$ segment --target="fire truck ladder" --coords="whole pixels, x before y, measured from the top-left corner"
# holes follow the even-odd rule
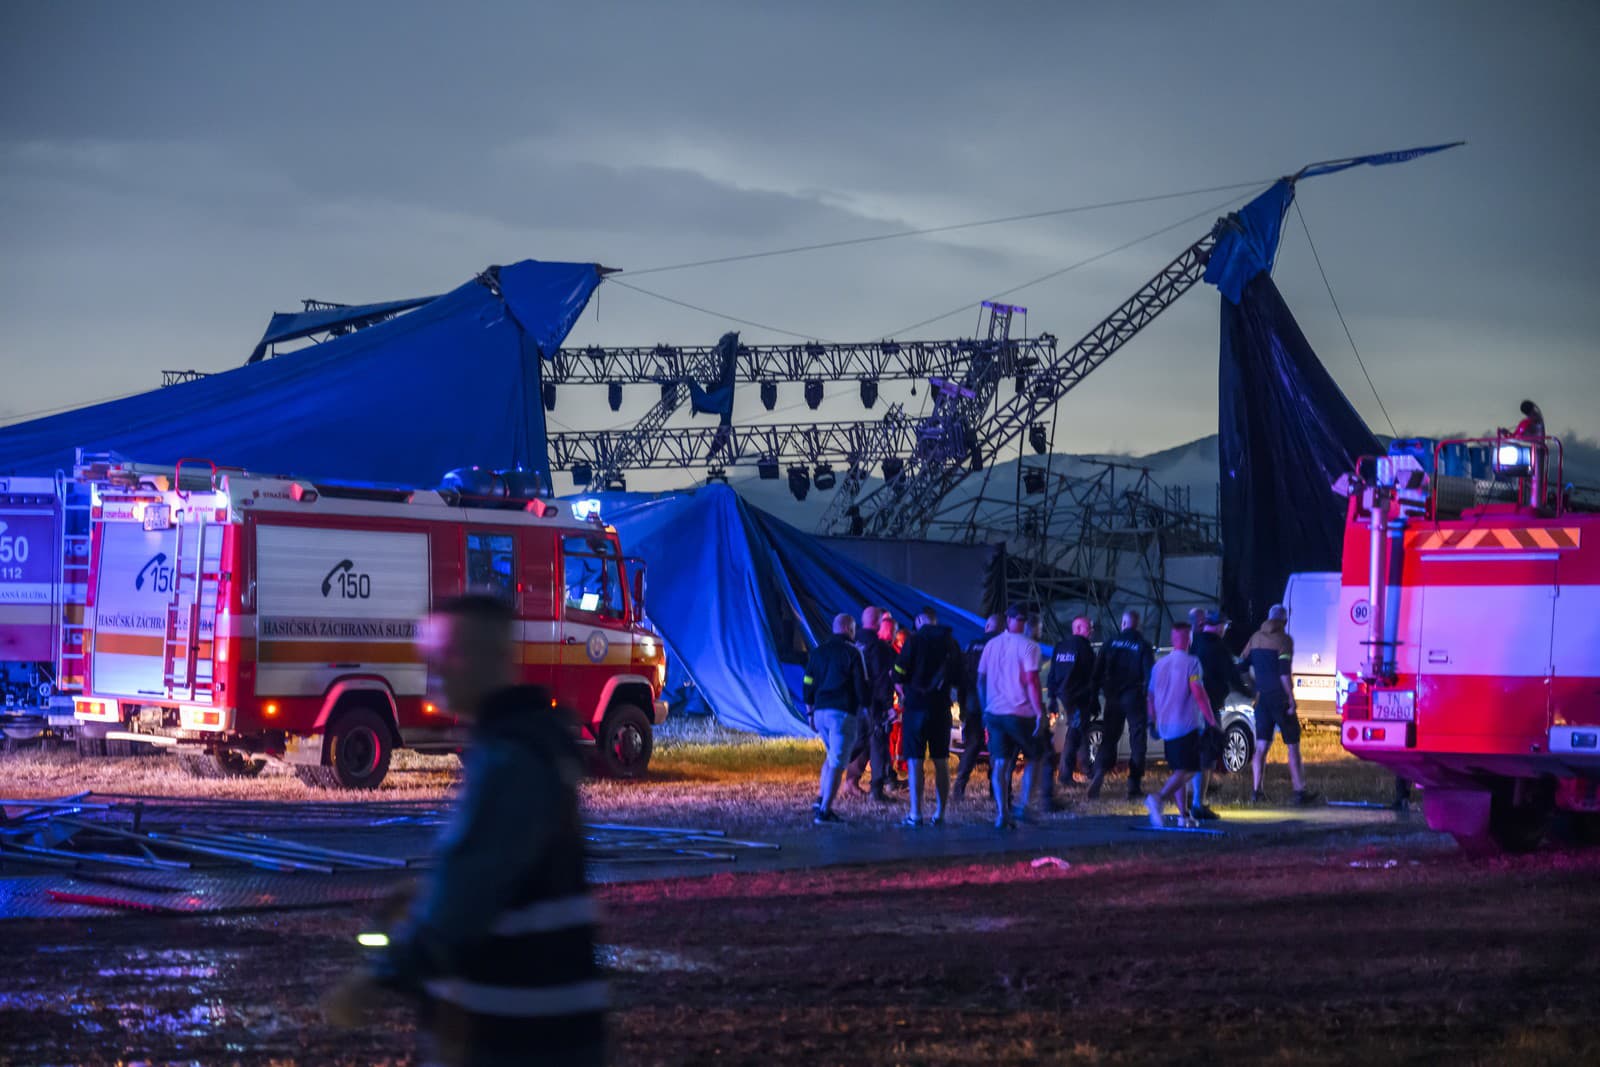
[[[163,678],[167,695],[172,698],[209,701],[213,693],[214,671],[211,658],[200,659],[203,608],[206,604],[206,582],[210,583],[212,595],[211,604],[216,605],[220,586],[220,573],[204,569],[209,528],[202,513],[194,532],[195,548],[191,556],[185,554],[185,536],[189,523],[177,522],[174,555],[173,597],[168,606],[163,653]],[[186,581],[193,593],[185,603],[184,595]],[[186,564],[193,564],[186,572]]]
[[[81,688],[85,670],[85,642],[88,630],[85,621],[90,556],[91,502],[88,493],[72,492],[76,485],[59,470],[56,475],[56,496],[61,505],[62,547],[56,602],[60,605],[60,613],[55,688]]]

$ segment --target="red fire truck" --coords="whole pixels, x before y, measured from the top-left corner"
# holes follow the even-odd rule
[[[1337,659],[1343,682],[1342,738],[1345,748],[1424,786],[1423,807],[1431,828],[1450,832],[1469,850],[1522,849],[1537,844],[1551,816],[1559,812],[1587,836],[1595,827],[1600,776],[1600,509],[1582,506],[1564,484],[1561,445],[1554,437],[1501,437],[1398,445],[1389,456],[1365,459],[1338,487],[1348,492]]]
[[[663,717],[664,646],[644,620],[642,563],[623,557],[616,530],[604,525],[593,502],[568,503],[512,494],[516,480],[501,478],[483,493],[345,486],[227,471],[203,463],[204,489],[188,489],[195,464],[185,461],[172,479],[113,468],[94,486],[87,619],[89,629],[86,680],[74,709],[80,728],[116,741],[174,747],[192,771],[209,776],[257,773],[268,759],[284,760],[309,784],[365,789],[380,785],[397,746],[426,751],[458,751],[465,735],[447,709],[435,704],[416,639],[419,623],[435,602],[474,589],[503,596],[515,607],[523,681],[548,686],[562,706],[573,708],[602,773],[626,778],[643,775],[650,759],[653,728]]]

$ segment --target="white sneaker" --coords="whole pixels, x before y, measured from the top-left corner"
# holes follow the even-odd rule
[[[1194,829],[1199,827],[1199,820],[1191,816],[1180,816],[1178,822],[1181,827]]]
[[[1152,794],[1147,794],[1144,799],[1151,826],[1156,829],[1164,829],[1165,825],[1161,812],[1161,806],[1157,797]]]

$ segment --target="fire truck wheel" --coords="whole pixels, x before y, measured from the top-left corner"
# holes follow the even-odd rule
[[[265,760],[251,757],[245,754],[230,750],[215,750],[204,752],[179,752],[178,757],[182,768],[193,777],[205,779],[218,779],[232,777],[256,777],[265,766]]]
[[[104,737],[88,736],[80,732],[75,735],[75,746],[77,754],[80,758],[97,758],[106,756],[106,741]]]
[[[376,711],[366,707],[358,707],[342,712],[329,727],[328,765],[338,786],[347,789],[377,789],[385,777],[392,757],[393,744],[388,724]]]
[[[1231,774],[1239,774],[1249,767],[1254,745],[1254,741],[1249,730],[1242,724],[1237,722],[1230,725],[1224,733],[1222,759],[1223,767]]]
[[[1537,848],[1544,839],[1554,813],[1553,790],[1535,789],[1520,797],[1507,785],[1495,790],[1490,809],[1488,832],[1495,845],[1506,852],[1528,852]]]
[[[598,769],[606,777],[625,779],[638,779],[645,775],[653,748],[653,734],[650,720],[642,710],[630,704],[619,704],[612,707],[603,720],[597,750]]]

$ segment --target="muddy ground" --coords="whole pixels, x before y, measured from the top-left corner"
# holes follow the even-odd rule
[[[614,970],[616,1062],[634,1064],[964,1064],[1253,1062],[1511,1064],[1600,1062],[1594,993],[1600,982],[1594,934],[1600,853],[1551,851],[1509,860],[1471,861],[1422,830],[1303,837],[1282,843],[1154,838],[1148,846],[1080,850],[1064,858],[1071,866],[1033,866],[1029,856],[706,878],[605,888],[605,940]],[[401,1005],[365,1031],[339,1032],[320,1021],[317,996],[361,958],[353,936],[369,923],[360,914],[322,911],[208,919],[136,917],[1,924],[0,1062],[22,1064],[128,1063],[372,1064],[413,1062],[409,1012]]]

